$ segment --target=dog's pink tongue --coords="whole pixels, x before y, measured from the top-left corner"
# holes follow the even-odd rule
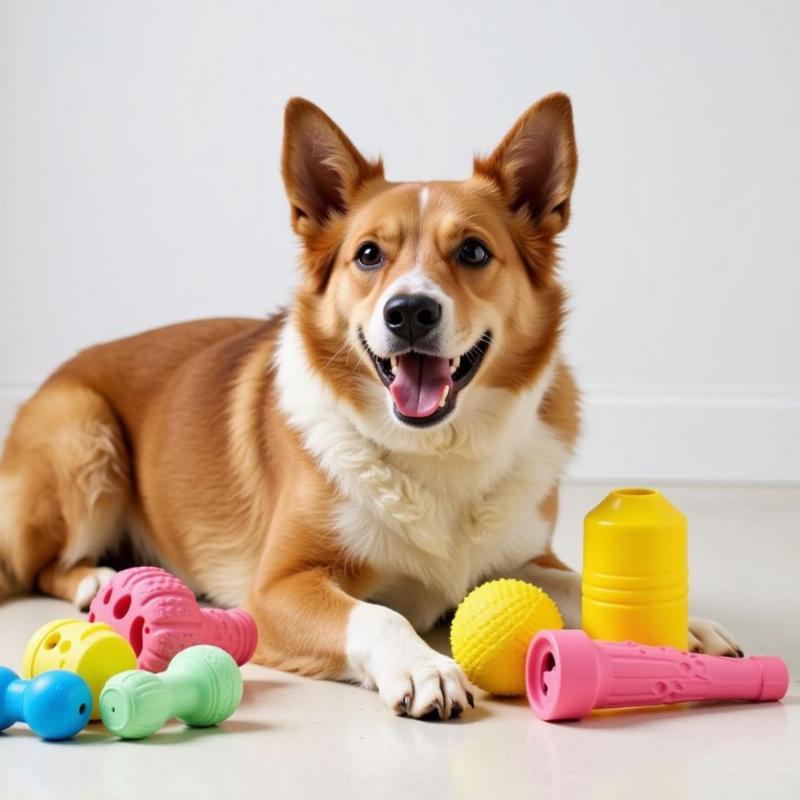
[[[398,356],[396,376],[389,387],[395,404],[400,413],[408,417],[426,417],[432,415],[439,407],[443,395],[447,388],[452,388],[453,383],[450,373],[448,359],[426,356],[414,353]]]

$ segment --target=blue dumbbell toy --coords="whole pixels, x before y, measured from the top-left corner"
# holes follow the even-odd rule
[[[50,670],[30,680],[22,680],[12,670],[0,666],[0,732],[18,721],[26,722],[32,731],[45,740],[61,740],[73,737],[87,725],[92,709],[92,695],[86,682],[76,674],[62,670]]]

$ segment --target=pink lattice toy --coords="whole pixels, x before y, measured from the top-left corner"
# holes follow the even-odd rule
[[[738,659],[685,653],[674,648],[646,646],[630,642],[620,643],[593,641],[582,630],[549,630],[538,633],[531,642],[526,658],[526,683],[529,702],[536,715],[545,720],[581,719],[595,708],[627,707],[709,700],[735,700],[766,701],[782,699],[788,688],[789,676],[785,663],[778,657],[753,657]]]
[[[153,672],[165,671],[174,656],[188,647],[200,644],[214,645],[228,652],[240,666],[252,657],[257,641],[256,626],[251,616],[242,609],[225,610],[200,608],[192,591],[176,577],[164,570],[154,567],[138,567],[119,572],[108,585],[96,595],[90,606],[89,620],[108,623],[118,633],[130,642],[136,654],[139,668]]]

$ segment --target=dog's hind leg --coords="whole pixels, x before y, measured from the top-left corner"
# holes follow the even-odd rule
[[[95,593],[114,573],[95,566],[97,558],[115,542],[129,498],[129,464],[122,431],[110,406],[99,394],[84,385],[64,381],[47,384],[21,409],[9,435],[0,468],[0,598],[37,589],[85,608]]]
[[[38,587],[44,594],[69,600],[75,604],[82,611],[88,610],[90,604],[97,592],[109,583],[116,573],[114,569],[107,567],[98,567],[89,559],[84,559],[73,566],[66,567],[57,561],[52,562],[38,574]]]
[[[581,623],[581,576],[565,565],[551,552],[533,559],[522,567],[508,576],[534,584],[550,595],[557,604],[566,628],[579,628]]]

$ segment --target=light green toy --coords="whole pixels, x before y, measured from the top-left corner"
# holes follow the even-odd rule
[[[199,645],[185,649],[173,658],[166,672],[158,674],[140,670],[131,670],[117,674],[106,683],[99,700],[102,721],[109,730],[125,739],[141,739],[154,733],[173,716],[192,727],[206,727],[216,725],[231,716],[241,701],[243,690],[241,674],[233,658],[221,648],[208,645]]]

